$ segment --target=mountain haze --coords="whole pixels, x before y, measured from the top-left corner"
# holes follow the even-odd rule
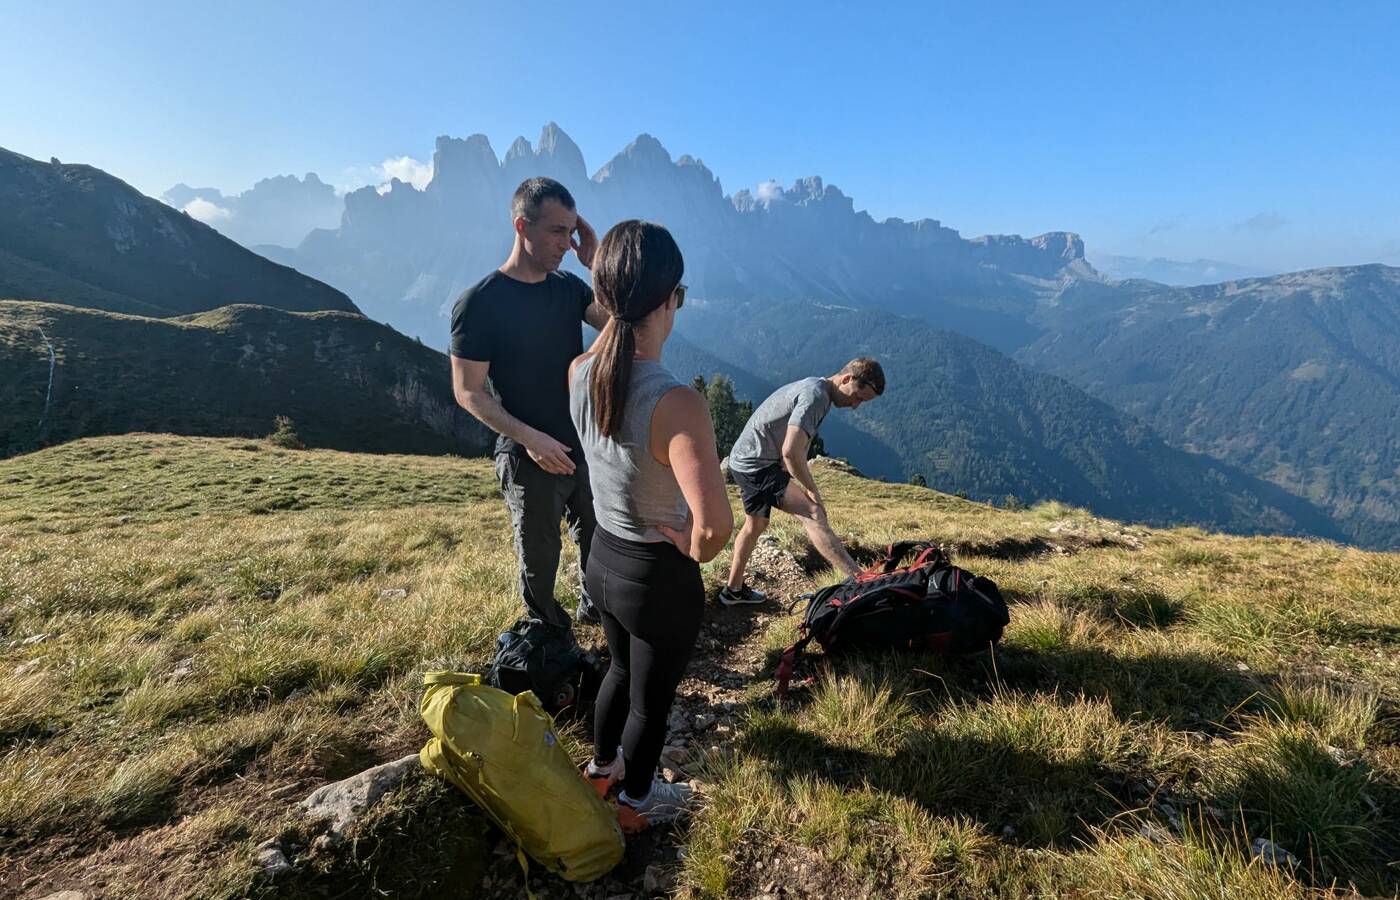
[[[698,158],[673,156],[654,138],[644,133],[590,177],[578,146],[551,123],[534,146],[521,137],[499,159],[485,136],[438,138],[433,159],[434,177],[422,191],[395,179],[384,194],[372,187],[349,193],[340,228],[313,232],[293,251],[267,250],[275,258],[333,284],[356,298],[368,313],[438,346],[446,341],[445,310],[459,293],[501,263],[510,250],[509,197],[524,178],[543,174],[558,179],[573,192],[581,212],[601,233],[621,219],[639,217],[660,221],[671,230],[686,253],[688,281],[697,296],[734,299],[821,300],[927,315],[1005,349],[1036,336],[1025,322],[1040,297],[1069,277],[1097,278],[1076,234],[1052,233],[1033,238],[989,236],[968,240],[933,219],[876,221],[837,188],[817,178],[802,179],[789,188],[725,195],[717,178]]]
[[[255,251],[262,244],[296,246],[312,229],[337,226],[345,205],[333,187],[323,182],[312,172],[302,178],[286,175],[262,179],[247,191],[226,197],[216,188],[192,188],[183,184],[177,184],[159,198],[176,209],[186,211],[226,236]]]

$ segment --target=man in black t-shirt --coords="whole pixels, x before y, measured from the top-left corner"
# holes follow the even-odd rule
[[[581,321],[601,329],[608,316],[593,300],[592,289],[579,277],[557,269],[571,248],[585,267],[590,267],[597,244],[596,232],[576,212],[574,199],[563,185],[549,178],[531,178],[520,185],[511,201],[515,241],[507,262],[460,296],[452,311],[450,352],[455,396],[460,405],[498,434],[495,457],[497,473],[512,520],[521,594],[532,618],[567,631],[570,619],[553,595],[561,547],[559,523],[563,516],[579,549],[581,598],[576,616],[585,621],[597,621],[586,593],[583,576],[595,523],[588,474],[568,408],[567,375],[570,362],[583,352]]]

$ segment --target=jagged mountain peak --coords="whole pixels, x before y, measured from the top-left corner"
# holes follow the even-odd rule
[[[1028,240],[1032,245],[1066,260],[1078,260],[1084,258],[1085,253],[1083,240],[1077,233],[1060,231],[1043,233]]]
[[[534,155],[534,151],[529,141],[524,136],[518,136],[511,145],[506,154],[504,163],[509,164],[517,160],[531,157]]]
[[[657,138],[647,133],[642,133],[593,176],[593,181],[600,182],[617,175],[622,170],[661,170],[673,168],[675,165],[670,154]]]
[[[499,162],[487,136],[479,133],[471,135],[464,139],[443,135],[436,139],[434,157],[434,173],[441,173],[445,170],[464,165],[469,168],[479,168],[483,167],[498,168]]]
[[[577,145],[558,124],[552,121],[545,125],[537,142],[537,155],[548,156],[559,158],[571,158],[576,157],[582,162],[582,154]]]

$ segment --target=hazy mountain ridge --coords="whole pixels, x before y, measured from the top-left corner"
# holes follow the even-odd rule
[[[50,303],[0,301],[0,456],[85,436],[145,431],[218,436],[262,436],[271,432],[275,415],[292,416],[303,439],[313,446],[374,452],[483,453],[489,444],[487,431],[454,403],[445,356],[357,314],[338,311],[297,313],[259,306],[233,306],[173,319],[146,318]],[[55,357],[50,383],[50,344]]]
[[[1107,292],[1088,286],[1072,288],[1037,318],[1048,334],[1016,355],[1023,362],[1060,374],[1121,409],[1141,417],[1173,442],[1225,460],[1330,509],[1351,538],[1364,544],[1392,546],[1400,541],[1400,268],[1372,265],[1317,270],[1182,289],[1140,284],[1127,291]]]
[[[0,297],[66,302],[141,315],[181,315],[244,301],[303,311],[330,309],[359,312],[347,296],[324,284],[253,253],[193,219],[143,195],[120,180],[92,166],[40,162],[0,148]]]
[[[823,300],[941,317],[1004,348],[1009,334],[1033,338],[1025,323],[1039,299],[1070,277],[1097,278],[1076,235],[1055,232],[1035,238],[989,236],[968,240],[933,219],[876,221],[841,191],[817,178],[802,179],[789,189],[725,195],[718,179],[702,162],[687,155],[675,160],[656,138],[643,134],[588,178],[582,153],[563,131],[551,123],[534,146],[520,137],[499,160],[486,137],[438,138],[433,159],[434,177],[422,191],[395,179],[385,193],[369,187],[348,194],[340,228],[313,232],[294,252],[276,252],[277,258],[349,292],[369,313],[437,345],[446,340],[444,310],[461,291],[497,266],[510,249],[509,196],[521,180],[538,174],[558,178],[575,194],[581,213],[601,232],[623,218],[643,217],[666,223],[686,252],[688,281],[697,296],[738,299]]]
[[[1091,261],[1096,270],[1109,278],[1121,280],[1147,280],[1171,286],[1190,286],[1267,276],[1269,272],[1256,267],[1210,259],[1176,260],[1160,257],[1147,258],[1094,252]]]
[[[263,179],[244,192],[227,196],[215,188],[194,188],[178,183],[159,198],[176,209],[186,211],[228,237],[256,252],[258,245],[269,244],[295,247],[312,229],[336,226],[344,210],[344,202],[332,186],[321,181],[315,173],[308,173],[302,178],[286,174]]]

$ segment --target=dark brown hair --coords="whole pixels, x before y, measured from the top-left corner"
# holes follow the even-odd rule
[[[857,382],[874,390],[877,396],[883,395],[886,385],[885,375],[881,366],[876,360],[870,357],[860,357],[848,362],[838,374],[851,374]]]
[[[545,177],[535,177],[526,180],[519,185],[513,195],[511,210],[512,221],[517,218],[523,218],[532,223],[538,216],[541,205],[547,200],[554,199],[568,210],[576,210],[575,202],[569,191],[558,181]]]
[[[684,261],[680,250],[669,232],[659,224],[628,219],[612,227],[599,244],[592,269],[595,299],[612,316],[603,330],[589,379],[596,424],[603,436],[611,437],[620,432],[636,347],[635,329],[645,317],[668,300],[679,284],[684,272]]]

